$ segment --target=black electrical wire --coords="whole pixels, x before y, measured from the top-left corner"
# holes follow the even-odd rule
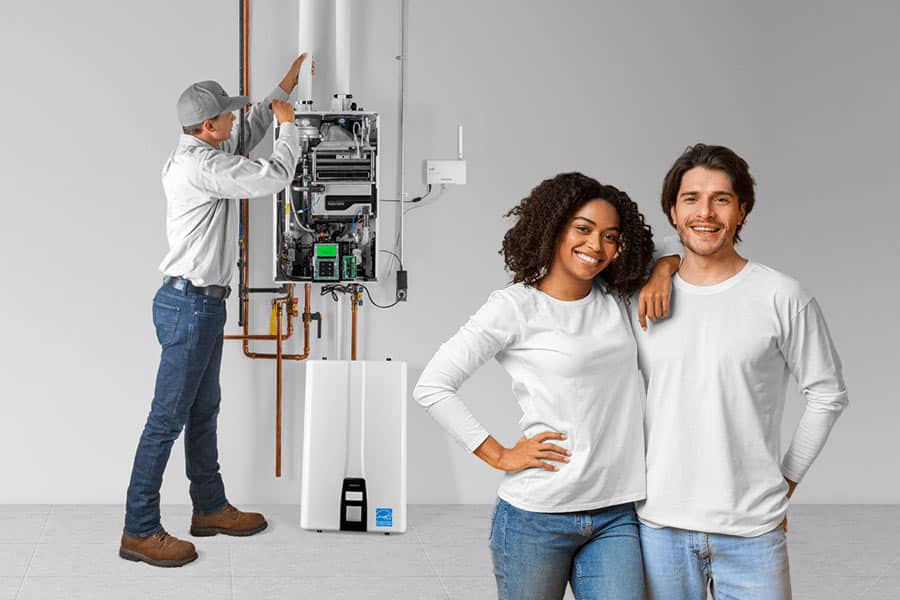
[[[320,296],[330,295],[335,302],[339,301],[337,294],[340,293],[346,294],[351,292],[351,286],[348,286],[337,284],[323,286],[320,292]],[[364,290],[372,305],[380,309],[387,309],[397,305],[400,301],[399,299],[388,305],[381,305],[375,302],[367,286],[360,284],[354,284],[358,287]]]
[[[410,200],[384,199],[379,200],[382,202],[401,203],[403,204],[416,203],[421,201],[425,196],[420,196],[414,198]]]
[[[383,309],[387,309],[396,305],[400,302],[399,298],[392,303],[388,305],[383,306],[376,303],[372,298],[371,294],[368,289],[365,285],[359,285],[365,292],[369,299],[370,303],[378,308]]]
[[[405,270],[402,262],[398,255],[391,251],[385,250],[380,250],[380,252],[387,253],[391,255],[398,261],[400,268],[400,270]]]
[[[330,294],[333,300],[336,302],[339,300],[337,294],[339,292],[345,294],[350,293],[350,287],[338,284],[324,285],[320,291],[320,296],[324,296]]]
[[[432,188],[432,184],[428,184],[424,195],[416,197],[410,200],[394,199],[381,199],[381,202],[388,202],[406,204],[416,203],[420,202],[431,194]]]

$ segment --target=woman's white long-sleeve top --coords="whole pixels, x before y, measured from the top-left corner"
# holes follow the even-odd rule
[[[567,439],[553,442],[572,451],[569,463],[556,463],[560,471],[532,468],[506,475],[497,494],[518,508],[538,512],[562,512],[595,509],[645,498],[645,471],[642,417],[644,386],[638,370],[636,344],[625,306],[614,296],[595,287],[586,297],[573,301],[560,301],[533,287],[517,284],[492,293],[487,301],[452,338],[443,344],[422,373],[414,392],[415,399],[467,450],[473,451],[490,435],[461,401],[458,392],[467,377],[494,357],[512,378],[512,395],[523,412],[519,422],[523,435],[530,437],[545,431],[565,432]],[[507,401],[503,398],[478,398],[477,390],[472,391],[473,400],[484,402]]]

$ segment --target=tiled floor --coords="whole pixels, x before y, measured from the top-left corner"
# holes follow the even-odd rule
[[[161,569],[118,559],[117,550],[123,515],[123,506],[0,506],[0,600],[167,599],[264,600],[286,598],[465,599],[495,598],[487,541],[491,506],[425,505],[409,506],[409,533],[393,536],[307,532],[299,528],[299,508],[292,506],[241,507],[262,510],[271,522],[268,531],[250,538],[188,538],[197,543],[200,559],[179,569]],[[800,505],[791,508],[789,542],[794,595],[798,600],[900,599],[900,506]],[[187,506],[165,506],[162,523],[175,535],[186,538],[191,509]]]

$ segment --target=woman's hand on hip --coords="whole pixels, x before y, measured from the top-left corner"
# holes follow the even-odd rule
[[[475,454],[493,467],[506,472],[514,472],[530,468],[541,468],[552,471],[557,471],[559,467],[547,461],[552,461],[565,463],[569,461],[570,451],[549,441],[550,440],[565,440],[567,435],[550,431],[540,433],[530,438],[522,436],[513,448],[506,448],[499,444],[491,435],[475,450]]]

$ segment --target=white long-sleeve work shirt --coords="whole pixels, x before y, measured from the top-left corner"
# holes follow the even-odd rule
[[[167,203],[166,227],[169,249],[159,268],[166,275],[183,277],[198,286],[229,285],[235,264],[238,232],[238,199],[258,197],[275,193],[286,187],[293,176],[299,151],[299,133],[292,122],[282,124],[274,150],[268,159],[251,159],[235,154],[239,137],[238,124],[236,120],[231,138],[216,148],[191,135],[181,135],[176,148],[167,160],[162,172],[162,181]],[[261,141],[272,121],[273,113],[269,105],[272,99],[286,100],[288,95],[277,87],[266,99],[254,105],[250,111],[244,133],[244,147],[248,152]]]

